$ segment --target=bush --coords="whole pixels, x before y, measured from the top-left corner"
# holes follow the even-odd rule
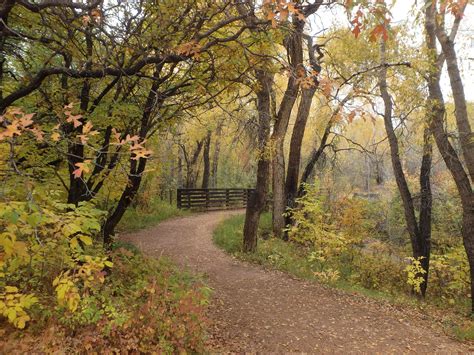
[[[470,278],[468,261],[463,247],[459,246],[448,251],[442,255],[432,255],[430,262],[430,269],[428,287],[428,292],[435,297],[439,297],[451,304],[464,299],[465,301],[470,295]]]
[[[78,207],[43,200],[40,204],[13,202],[0,204],[0,313],[3,318],[2,329],[6,332],[5,343],[0,345],[6,351],[15,349],[20,338],[23,347],[28,346],[27,351],[52,352],[56,351],[81,352],[93,351],[169,352],[202,351],[205,327],[204,311],[209,290],[188,276],[178,272],[169,262],[144,258],[137,250],[117,242],[114,251],[106,252],[96,240],[104,213],[87,204]]]
[[[390,258],[381,254],[361,253],[353,260],[353,269],[354,271],[350,278],[352,282],[356,283],[366,288],[394,293],[409,289],[408,288],[403,264],[396,260]]]

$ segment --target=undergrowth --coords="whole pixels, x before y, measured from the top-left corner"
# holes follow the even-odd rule
[[[46,198],[37,201],[35,205],[22,202],[0,203],[0,347],[2,353],[152,353],[179,353],[204,351],[206,320],[204,313],[211,290],[202,284],[200,279],[179,271],[169,260],[146,258],[134,246],[118,241],[111,250],[104,250],[100,236],[100,227],[105,214],[90,204],[83,203],[78,206],[58,203]]]

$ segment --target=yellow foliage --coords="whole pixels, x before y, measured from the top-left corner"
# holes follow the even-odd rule
[[[114,266],[106,257],[94,250],[93,236],[100,231],[100,222],[103,212],[84,204],[77,207],[50,201],[39,206],[34,204],[17,202],[0,203],[0,273],[0,288],[5,290],[0,292],[0,314],[16,327],[22,329],[30,319],[27,310],[40,301],[50,302],[50,298],[46,291],[51,283],[56,293],[57,304],[71,312],[75,312],[79,306],[82,294],[86,293],[91,294],[105,279],[104,268]],[[20,289],[24,291],[35,290],[36,294],[17,291]],[[88,247],[95,256],[87,255]],[[36,290],[43,290],[41,294]]]
[[[17,328],[21,329],[25,328],[26,323],[30,320],[30,318],[26,311],[36,303],[39,301],[33,294],[24,294],[20,293],[17,287],[11,286],[5,286],[4,291],[0,292],[0,314],[6,318],[12,324]]]
[[[421,261],[424,257],[415,258],[410,256],[410,264],[406,266],[404,270],[407,275],[407,282],[413,289],[416,293],[421,293],[420,287],[424,280],[423,276],[426,272],[421,265]]]

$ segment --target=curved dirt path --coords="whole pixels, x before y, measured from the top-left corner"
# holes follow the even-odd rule
[[[280,272],[263,270],[263,268],[236,260],[212,244],[212,232],[219,223],[227,217],[243,211],[220,211],[167,220],[153,228],[124,236],[123,239],[132,242],[148,255],[157,257],[163,255],[171,257],[175,262],[192,270],[207,275],[209,284],[214,290],[214,298],[208,314],[212,322],[210,344],[218,352],[267,352],[384,353],[466,353],[473,350],[430,327],[430,323],[420,314],[407,313],[403,310],[356,295],[328,288],[315,283],[294,279]]]

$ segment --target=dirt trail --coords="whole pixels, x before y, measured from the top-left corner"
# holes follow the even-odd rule
[[[212,244],[212,232],[223,219],[242,211],[219,211],[168,220],[153,228],[128,235],[123,238],[135,244],[147,254],[156,257],[163,255],[171,257],[175,262],[192,270],[207,275],[209,284],[214,290],[214,298],[208,314],[212,322],[210,344],[219,352],[282,352],[369,353],[465,353],[474,351],[466,346],[449,338],[430,326],[429,322],[420,315],[407,314],[404,310],[373,301],[364,297],[328,288],[317,284],[294,279],[280,272],[264,270],[260,267],[235,260]]]

